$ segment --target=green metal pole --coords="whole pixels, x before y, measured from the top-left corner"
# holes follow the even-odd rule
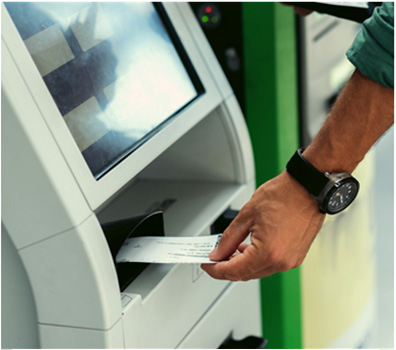
[[[299,146],[298,125],[297,70],[297,54],[295,30],[295,16],[292,8],[273,2],[248,2],[243,4],[243,15],[246,98],[246,111],[247,121],[252,141],[256,168],[257,186],[277,175],[284,170],[287,161]],[[285,273],[280,273],[261,280],[263,334],[268,340],[268,348],[302,348],[301,301],[299,268]]]

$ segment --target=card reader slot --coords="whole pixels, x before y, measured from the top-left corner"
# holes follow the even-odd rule
[[[223,212],[216,220],[211,226],[211,234],[214,234],[223,233],[226,228],[228,227],[238,214],[240,210],[234,210],[229,208]]]
[[[241,340],[234,340],[231,333],[231,335],[220,345],[219,349],[265,349],[267,344],[267,339],[261,337],[253,336],[248,336],[245,338]]]
[[[102,227],[110,249],[116,269],[121,293],[149,264],[147,263],[117,263],[116,256],[126,240],[131,237],[150,236],[164,236],[164,229],[163,212],[155,212],[148,215],[133,217],[133,218],[102,224]]]

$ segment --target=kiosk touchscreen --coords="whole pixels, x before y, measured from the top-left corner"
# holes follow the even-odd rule
[[[98,178],[108,171],[162,127],[168,120],[202,93],[202,87],[178,41],[172,38],[161,18],[167,20],[161,6],[148,3],[94,3],[88,7],[86,3],[57,3],[6,3],[6,7],[49,91],[94,176]]]
[[[150,264],[138,267],[134,264],[119,266],[114,257],[126,237],[132,235],[199,236],[223,231],[230,221],[227,214],[237,211],[252,195],[255,183],[251,146],[244,119],[232,91],[187,3],[106,2],[20,3],[2,3],[2,213],[2,346],[12,348],[215,348],[227,342],[260,335],[259,290],[257,282],[239,284],[211,279],[195,264]],[[243,309],[237,307],[243,299]]]

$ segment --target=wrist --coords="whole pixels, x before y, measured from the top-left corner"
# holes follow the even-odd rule
[[[286,167],[289,174],[304,187],[314,197],[321,213],[336,214],[347,208],[355,199],[359,189],[359,183],[349,172],[335,172],[331,173],[326,171],[321,171],[316,168],[303,156],[303,149],[298,149],[290,159]]]
[[[289,196],[299,202],[299,205],[305,207],[305,209],[311,209],[316,212],[318,211],[318,207],[316,202],[314,198],[305,187],[286,171],[282,172],[279,177],[284,178],[284,183],[287,183],[289,187],[287,192]]]
[[[326,140],[324,135],[320,135],[319,140],[322,142],[314,142],[304,150],[303,157],[319,171],[323,173],[327,172],[330,173],[337,173],[346,172],[351,173],[362,160],[364,156],[363,151],[361,156],[358,152],[354,152],[353,146],[350,150],[346,149],[344,144],[339,144],[331,140]]]

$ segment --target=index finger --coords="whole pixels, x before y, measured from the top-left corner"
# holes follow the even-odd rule
[[[238,247],[246,238],[250,232],[250,228],[252,220],[249,212],[245,206],[239,213],[236,217],[230,224],[223,233],[219,243],[216,249],[209,255],[212,260],[222,260],[230,256],[236,251]]]

